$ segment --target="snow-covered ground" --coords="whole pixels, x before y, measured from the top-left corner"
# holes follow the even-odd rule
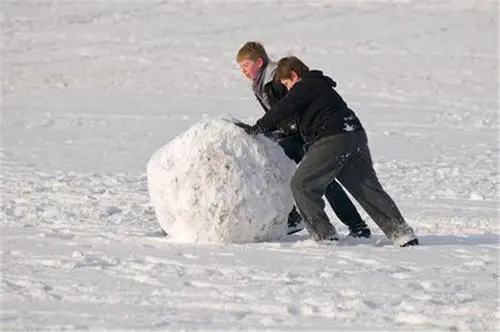
[[[490,1],[298,1],[3,1],[2,6],[2,41],[1,236],[2,278],[0,324],[2,330],[112,329],[327,330],[494,330],[499,328],[499,222],[498,167],[499,94],[498,1]],[[236,64],[235,52],[246,40],[262,40],[274,58],[292,53],[300,57],[311,67],[323,69],[337,80],[339,89],[367,127],[376,167],[382,182],[420,237],[422,247],[402,249],[389,245],[371,220],[363,213],[376,235],[372,241],[341,243],[334,247],[314,244],[304,232],[279,242],[238,245],[201,245],[177,243],[157,235],[159,228],[148,198],[145,163],[160,146],[201,119],[228,114],[253,120],[262,114]],[[347,232],[332,215],[333,221],[341,232]]]

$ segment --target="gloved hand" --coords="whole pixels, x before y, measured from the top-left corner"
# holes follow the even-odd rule
[[[234,124],[239,127],[245,130],[246,131],[253,126],[250,125],[239,121],[235,121]]]
[[[250,127],[246,129],[245,130],[246,133],[250,135],[257,135],[263,133],[264,131],[258,124],[254,124],[256,125]]]
[[[264,132],[263,131],[262,128],[256,124],[257,125],[252,126],[248,124],[242,122],[236,121],[238,122],[234,122],[234,124],[243,129],[244,129],[247,134],[252,135],[257,135]]]

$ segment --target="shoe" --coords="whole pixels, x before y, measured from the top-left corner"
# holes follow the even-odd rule
[[[333,234],[335,235],[331,235],[324,240],[328,241],[339,241],[339,237],[338,234]]]
[[[288,216],[288,230],[287,235],[290,235],[299,232],[305,228],[305,225],[300,215],[297,211],[295,207],[294,207]]]
[[[394,233],[396,234],[390,237],[395,245],[401,247],[405,247],[419,245],[419,242],[412,228],[405,224],[402,224],[399,231]]]
[[[313,238],[316,242],[325,243],[336,241],[339,241],[340,239],[337,233],[336,232],[334,233],[329,235],[325,237],[317,234],[312,236],[314,237]]]
[[[305,228],[305,225],[301,219],[299,223],[292,226],[289,225],[288,228],[287,235],[291,235],[301,231]]]
[[[366,238],[370,238],[371,236],[371,232],[365,222],[362,222],[351,228],[350,226],[349,231],[349,232],[348,236],[356,238],[362,238],[362,237]]]
[[[401,244],[400,247],[404,247],[415,246],[419,245],[419,240],[416,238],[415,238],[411,240],[406,242],[406,243]]]
[[[319,239],[314,239],[315,241],[315,243],[322,245],[331,245],[338,242],[340,239],[338,237],[334,236],[329,238],[318,240]]]
[[[315,241],[322,242],[328,242],[337,241],[340,239],[338,234],[335,228],[332,224],[328,223],[328,224],[324,223],[322,229],[320,228],[321,229],[316,228],[312,235],[315,240]],[[322,224],[316,223],[315,224],[316,226],[320,225]]]
[[[322,242],[324,241],[328,242],[335,241],[339,240],[339,237],[335,227],[328,219],[327,214],[323,213],[311,218],[311,220],[306,220],[307,228],[313,239],[318,242]]]

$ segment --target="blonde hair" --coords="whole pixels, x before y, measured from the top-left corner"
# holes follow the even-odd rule
[[[264,47],[260,42],[254,41],[248,41],[240,48],[238,52],[236,57],[236,61],[239,62],[249,59],[249,60],[257,61],[261,57],[265,65],[269,62],[269,57]]]

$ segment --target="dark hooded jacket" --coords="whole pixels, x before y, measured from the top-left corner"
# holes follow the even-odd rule
[[[252,85],[252,89],[259,103],[266,113],[270,111],[272,107],[276,105],[280,100],[284,98],[288,91],[286,87],[278,81],[275,81],[274,78],[277,66],[277,62],[270,61],[263,66],[257,78]],[[299,135],[297,128],[294,122],[294,116],[280,120],[272,130],[277,130],[282,134],[278,134],[278,136],[283,137]]]
[[[292,117],[297,125],[302,136],[306,143],[311,143],[321,138],[328,136],[349,132],[362,131],[363,127],[355,114],[347,105],[339,94],[335,90],[336,84],[330,77],[323,75],[322,71],[312,70],[305,74],[290,90],[287,95],[276,104],[272,106],[270,111],[257,121],[257,125],[265,132],[274,130],[278,124],[285,119]]]

